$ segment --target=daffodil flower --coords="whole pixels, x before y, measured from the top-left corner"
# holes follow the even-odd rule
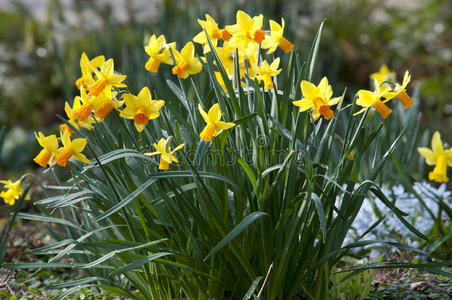
[[[264,40],[265,36],[265,32],[261,29],[263,21],[263,15],[261,14],[252,18],[247,14],[243,11],[239,10],[236,15],[236,20],[238,22],[234,25],[226,26],[226,28],[232,36],[229,42],[231,47],[237,47],[241,49],[246,49],[249,43],[255,43],[260,44]]]
[[[80,78],[76,80],[76,85],[79,90],[82,87],[86,89],[87,89],[88,85],[92,85],[95,81],[93,77],[94,73],[94,69],[103,66],[101,65],[105,62],[105,58],[102,54],[102,56],[98,56],[94,58],[90,61],[87,56],[83,51],[80,61],[80,66],[82,74]]]
[[[235,126],[235,124],[230,122],[228,123],[220,121],[221,117],[221,112],[218,103],[213,105],[210,109],[208,113],[206,113],[199,103],[198,108],[204,120],[207,124],[203,130],[200,134],[200,138],[208,142],[212,140],[212,137],[216,136],[222,131],[220,130],[225,130],[231,128]]]
[[[386,64],[384,64],[380,67],[379,71],[374,73],[370,74],[370,79],[375,79],[379,82],[382,82],[387,80],[390,81],[395,81],[396,77],[396,76],[395,72],[391,71],[390,70]]]
[[[206,19],[205,21],[198,19],[198,22],[202,28],[206,30],[208,36],[215,48],[218,43],[218,39],[221,39],[227,41],[229,40],[231,36],[229,32],[225,29],[219,29],[218,25],[212,17],[208,14],[206,14]],[[203,30],[194,37],[193,40],[196,43],[203,44],[203,53],[205,54],[211,51],[206,37],[206,33]]]
[[[39,165],[44,168],[48,165],[51,158],[56,156],[58,147],[58,141],[56,135],[50,135],[46,137],[43,133],[39,132],[37,135],[35,131],[35,136],[38,142],[43,148],[40,152],[33,160]]]
[[[416,102],[406,93],[406,88],[408,84],[410,81],[411,77],[408,71],[406,71],[404,75],[403,81],[401,85],[397,83],[393,91],[394,93],[394,97],[396,97],[403,105],[405,109],[406,110]]]
[[[334,112],[329,108],[334,105],[335,105],[340,101],[340,97],[331,98],[333,93],[332,88],[329,84],[327,78],[323,77],[317,87],[315,85],[307,81],[303,80],[300,85],[303,97],[301,100],[295,101],[292,103],[296,106],[300,107],[300,112],[307,111],[305,110],[311,109],[312,117],[314,121],[318,119],[321,114],[323,118],[327,120],[331,119],[334,115]]]
[[[127,87],[127,85],[123,83],[127,76],[125,75],[116,74],[114,71],[114,63],[113,59],[109,59],[102,64],[99,70],[97,68],[93,69],[96,78],[96,82],[88,87],[90,96],[98,96],[105,88],[110,89],[113,87]]]
[[[93,123],[95,123],[94,118],[90,115],[91,111],[91,106],[87,104],[82,102],[82,99],[79,95],[74,98],[72,108],[68,102],[65,102],[65,111],[68,118],[68,122],[70,123],[79,130],[83,127],[88,130],[93,129]],[[65,124],[62,131],[66,131],[67,130],[70,134],[73,131]],[[82,91],[81,95],[83,98],[84,93]]]
[[[431,143],[431,149],[424,147],[419,147],[418,152],[425,158],[426,164],[431,166],[435,165],[434,170],[429,173],[429,179],[438,182],[448,182],[447,173],[447,166],[452,167],[452,147],[446,150],[443,150],[443,145],[440,134],[437,130],[433,135]]]
[[[145,65],[146,70],[155,73],[157,72],[160,65],[162,63],[173,65],[173,61],[170,54],[169,48],[176,48],[176,43],[166,44],[166,40],[164,35],[161,35],[157,38],[154,34],[150,37],[148,45],[144,47],[145,51],[150,57]]]
[[[381,100],[386,90],[381,91],[377,89],[377,90],[373,92],[368,90],[358,90],[358,97],[356,101],[356,104],[364,108],[353,115],[357,115],[362,113],[371,107],[374,107],[384,120],[392,113],[392,110],[385,105],[390,99]]]
[[[92,108],[96,117],[98,121],[103,121],[108,114],[114,109],[118,109],[122,106],[124,102],[116,99],[117,93],[113,92],[110,90],[104,90],[102,93],[93,99],[92,104]]]
[[[134,124],[138,132],[142,132],[149,120],[154,119],[160,116],[159,111],[165,104],[165,100],[153,100],[150,92],[148,88],[144,87],[137,96],[130,94],[125,94],[124,96],[125,108],[121,111],[120,116],[127,119],[134,119]]]
[[[81,153],[84,149],[88,141],[84,138],[78,138],[71,141],[70,136],[68,131],[60,132],[61,140],[63,146],[57,150],[57,154],[55,158],[55,163],[63,167],[65,167],[70,158],[73,157],[78,160],[85,163],[90,163],[90,160],[87,159],[85,155]]]
[[[5,191],[0,192],[0,198],[3,198],[5,203],[9,204],[10,205],[14,205],[17,199],[18,200],[19,199],[23,192],[21,185],[21,180],[16,180],[18,181],[13,182],[10,180],[0,180],[0,184],[1,183],[8,189]]]
[[[172,73],[183,79],[187,78],[190,75],[199,73],[202,69],[202,65],[200,61],[194,56],[195,52],[194,46],[192,42],[188,42],[182,49],[179,53],[175,48],[171,49],[174,56],[175,61],[176,65],[172,69]]]
[[[270,54],[276,51],[277,47],[279,47],[286,53],[292,51],[294,45],[285,38],[284,39],[283,34],[285,23],[283,17],[281,26],[276,22],[272,20],[269,21],[271,31],[270,35],[266,35],[264,40],[262,43],[262,49],[269,49],[266,54]]]
[[[257,78],[259,82],[264,80],[264,88],[267,89],[272,89],[274,86],[272,78],[280,73],[282,69],[278,69],[280,61],[280,58],[278,57],[269,65],[266,60],[263,61],[260,66],[256,67],[255,66],[255,71],[257,74],[256,78]]]
[[[174,150],[171,150],[170,142],[172,138],[171,135],[168,139],[162,138],[160,140],[157,145],[156,143],[153,144],[156,151],[151,153],[144,153],[144,155],[149,156],[151,156],[161,154],[160,158],[159,169],[162,170],[167,170],[169,169],[169,165],[173,162],[178,162],[177,158],[173,155],[174,152],[184,147],[185,145],[186,144],[181,144],[177,146]]]

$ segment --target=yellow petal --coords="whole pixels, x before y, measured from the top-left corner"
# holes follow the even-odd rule
[[[219,120],[220,120],[221,116],[220,108],[218,103],[215,103],[210,109],[208,113],[208,121],[213,123]]]
[[[198,109],[200,112],[200,113],[202,116],[205,122],[208,123],[209,121],[208,115],[207,114],[201,106],[202,105],[198,104]]]
[[[88,159],[87,158],[84,154],[80,153],[73,153],[73,157],[78,160],[85,163],[89,163],[92,162]]]
[[[225,130],[231,128],[235,126],[237,124],[235,124],[231,122],[228,123],[220,121],[216,121],[218,122],[215,122],[215,125],[217,129]]]
[[[315,98],[317,95],[317,87],[313,84],[307,81],[303,80],[300,85],[303,96],[303,97],[308,98]]]
[[[172,149],[172,153],[173,153],[178,150],[184,147],[185,145],[186,144],[182,144],[178,145],[173,151]]]
[[[82,152],[85,147],[87,143],[87,140],[84,138],[77,138],[72,141],[71,148],[74,153]]]
[[[443,149],[442,141],[441,140],[441,136],[439,132],[437,130],[433,135],[431,144],[433,152],[437,155],[441,153]]]
[[[427,166],[428,165],[434,165],[436,164],[437,156],[433,153],[431,149],[424,147],[419,147],[418,150],[419,153],[425,158]]]
[[[142,132],[146,126],[147,124],[147,122],[142,124],[137,124],[139,123],[134,122],[134,124],[138,132]]]
[[[300,112],[303,112],[309,109],[314,105],[312,101],[310,101],[306,98],[303,98],[303,99],[296,101],[293,102],[293,105],[300,107]]]
[[[144,153],[144,155],[149,156],[153,156],[161,153],[157,151],[156,152],[152,152]]]
[[[323,77],[318,85],[318,89],[322,90],[322,91],[327,89],[329,84],[328,85],[328,81],[326,77]]]
[[[358,99],[356,100],[356,104],[364,107],[368,107],[372,106],[375,102],[376,98],[376,95],[372,92],[367,90],[359,90],[358,95]]]

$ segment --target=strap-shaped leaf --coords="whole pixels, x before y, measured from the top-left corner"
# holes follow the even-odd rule
[[[267,215],[267,213],[258,211],[255,211],[247,216],[222,239],[208,254],[204,259],[205,262],[209,257],[213,255],[229,243],[238,235],[246,229],[252,223],[259,218],[263,216]]]

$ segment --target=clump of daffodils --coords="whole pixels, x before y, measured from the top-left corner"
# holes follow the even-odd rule
[[[263,90],[274,89],[277,78],[281,72],[280,57],[268,59],[260,59],[263,53],[274,54],[279,47],[284,54],[293,51],[294,45],[284,37],[284,18],[280,23],[269,19],[269,30],[264,29],[263,14],[252,17],[240,10],[236,13],[236,24],[221,26],[208,14],[205,15],[205,20],[197,19],[202,30],[197,34],[179,50],[174,42],[168,42],[164,35],[157,36],[153,33],[144,49],[149,57],[144,66],[149,72],[157,73],[162,64],[171,66],[172,74],[184,80],[201,72],[206,58],[197,55],[194,43],[202,45],[202,55],[215,51],[229,80],[235,80],[244,86],[244,80],[260,83]],[[47,136],[40,132],[36,133],[36,139],[43,149],[33,160],[42,167],[52,166],[56,164],[65,167],[71,158],[87,163],[91,162],[82,152],[89,143],[85,137],[71,138],[73,131],[92,130],[115,109],[121,118],[132,120],[137,131],[142,132],[151,120],[160,117],[160,110],[164,109],[165,100],[154,100],[148,87],[143,87],[137,96],[125,91],[127,76],[115,72],[113,59],[100,56],[89,59],[84,52],[80,58],[81,77],[74,82],[80,92],[71,103],[65,102],[67,123],[61,124],[59,138],[55,134]],[[392,112],[387,102],[397,98],[407,110],[415,101],[406,93],[411,77],[407,70],[402,81],[398,83],[396,73],[390,70],[386,65],[382,65],[379,71],[370,75],[373,85],[373,90],[359,90],[356,96],[356,105],[363,107],[353,115],[360,114],[369,109],[375,109],[385,120]],[[340,101],[340,97],[333,97],[333,88],[324,76],[318,85],[302,79],[300,86],[302,98],[291,103],[299,108],[300,113],[308,111],[313,122],[321,117],[327,121],[334,117],[334,106]],[[436,166],[434,171],[430,173],[429,179],[441,182],[447,181],[446,170],[452,163],[451,149],[442,151],[439,146],[440,142],[439,133],[435,133],[432,143],[432,150],[425,148],[419,148],[419,152],[425,157],[427,164]],[[199,134],[200,139],[209,142],[222,131],[234,128],[235,124],[228,120],[222,121],[222,114],[218,103],[214,103],[207,113],[200,104],[198,105],[199,112],[206,123],[205,127]],[[170,164],[179,160],[172,153],[182,148],[182,144],[171,150],[170,144],[171,138],[162,137],[153,145],[156,151],[144,153],[148,156],[160,155],[159,170],[167,170]],[[214,77],[225,93],[228,93],[224,79],[218,71],[214,71]],[[236,71],[235,61],[239,67]],[[240,76],[239,80],[233,76]],[[8,196],[10,203],[12,198]]]

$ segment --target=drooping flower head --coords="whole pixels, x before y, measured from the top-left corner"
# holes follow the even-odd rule
[[[267,89],[272,89],[274,86],[272,78],[280,73],[282,69],[278,69],[280,61],[280,58],[278,57],[269,65],[266,60],[263,61],[260,66],[255,67],[254,70],[257,74],[256,78],[257,78],[259,82],[264,80],[264,88]]]
[[[205,30],[214,47],[216,47],[219,39],[227,41],[231,38],[230,33],[225,29],[219,29],[218,25],[212,17],[208,14],[206,14],[206,21],[198,19],[198,22],[203,29],[203,30],[194,37],[193,40],[196,43],[203,44],[203,50],[204,54],[210,52],[210,47],[204,31]]]
[[[225,130],[231,128],[235,126],[235,124],[231,122],[227,123],[227,122],[220,121],[221,117],[221,112],[218,103],[213,105],[210,109],[208,113],[206,113],[199,103],[198,108],[204,120],[207,124],[203,130],[200,134],[200,138],[208,142],[212,140],[212,137],[216,136],[222,131],[220,130]]]
[[[57,150],[57,154],[55,158],[55,163],[63,167],[65,167],[70,158],[73,157],[78,160],[85,163],[90,163],[90,160],[87,159],[85,155],[81,153],[84,149],[87,143],[87,138],[79,138],[72,140],[70,138],[69,131],[65,131],[60,133],[61,139],[63,146]]]
[[[158,143],[159,144],[153,143],[154,147],[157,151],[149,153],[144,153],[144,155],[151,156],[161,154],[160,158],[159,169],[162,170],[167,170],[169,169],[169,165],[173,162],[178,162],[177,158],[173,155],[174,152],[184,147],[185,145],[186,144],[181,144],[176,147],[175,149],[171,150],[170,142],[172,139],[171,135],[168,139],[163,138],[162,137]]]
[[[429,179],[438,182],[448,182],[447,173],[447,166],[452,167],[452,147],[446,150],[443,150],[443,145],[440,134],[437,130],[433,135],[431,143],[431,149],[424,147],[419,147],[418,152],[425,158],[426,164],[431,166],[435,165],[434,170],[429,173]]]
[[[171,50],[174,56],[176,64],[172,69],[172,73],[183,79],[187,78],[190,75],[199,73],[202,69],[202,65],[200,61],[195,56],[195,51],[194,46],[192,42],[188,42],[182,49],[180,52],[173,48]]]
[[[148,45],[144,47],[145,51],[150,57],[145,65],[146,70],[155,73],[157,72],[160,65],[162,63],[173,65],[173,61],[170,54],[169,48],[176,48],[176,43],[166,44],[166,40],[164,35],[161,35],[157,38],[154,33],[150,38]]]
[[[23,192],[21,185],[21,180],[16,180],[18,181],[13,182],[10,180],[0,180],[0,183],[2,183],[6,189],[6,190],[0,192],[0,198],[3,198],[5,203],[10,205],[14,205],[17,199],[18,200],[19,199]]]
[[[329,85],[327,78],[323,77],[318,86],[316,86],[310,82],[303,80],[300,85],[303,97],[301,100],[295,101],[292,103],[296,106],[300,107],[300,112],[307,111],[305,110],[311,109],[312,117],[314,121],[318,119],[321,114],[323,118],[327,120],[331,119],[334,115],[334,112],[330,108],[331,106],[335,105],[340,101],[340,97],[331,98],[333,94],[331,85]]]
[[[35,136],[38,142],[43,148],[40,152],[33,160],[40,166],[45,168],[49,163],[52,157],[55,157],[57,153],[58,145],[58,141],[56,135],[50,135],[46,137],[43,133],[39,132],[38,131],[38,135],[35,131]]]
[[[286,53],[292,51],[294,45],[285,38],[284,39],[283,34],[285,23],[283,17],[281,26],[276,22],[272,20],[269,21],[271,31],[270,35],[266,35],[264,40],[262,43],[262,49],[269,49],[266,54],[270,54],[276,51],[276,48],[279,47]]]
[[[156,118],[160,116],[159,110],[164,106],[165,102],[164,100],[153,100],[150,92],[148,88],[144,87],[137,96],[130,94],[125,94],[124,96],[125,108],[121,111],[120,116],[127,119],[134,119],[134,124],[138,132],[142,132],[149,120]]]

